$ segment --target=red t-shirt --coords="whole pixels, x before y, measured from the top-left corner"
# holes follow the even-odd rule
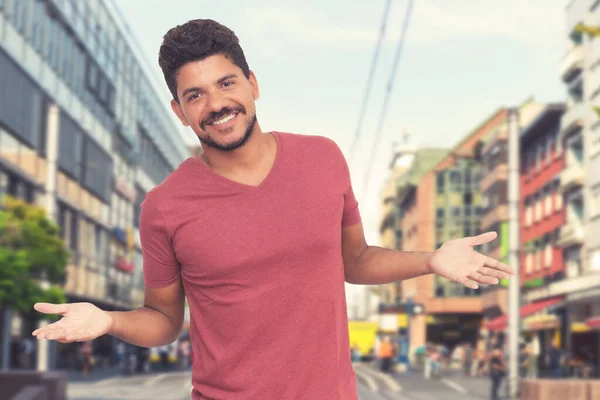
[[[241,184],[216,174],[196,158],[188,158],[165,181],[149,192],[143,203],[140,225],[145,284],[149,287],[164,287],[171,284],[181,275],[190,310],[190,335],[193,348],[193,399],[330,400],[357,400],[356,376],[351,364],[341,247],[341,229],[360,222],[358,204],[353,193],[347,164],[338,146],[329,138],[276,132],[277,152],[274,164],[267,178],[257,187]]]

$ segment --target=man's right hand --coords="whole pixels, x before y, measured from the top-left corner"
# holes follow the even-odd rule
[[[58,314],[62,316],[62,319],[45,327],[35,330],[32,334],[39,339],[57,340],[64,343],[75,342],[81,342],[91,340],[108,333],[113,325],[114,321],[111,315],[107,312],[102,310],[90,303],[55,304],[45,303],[37,303],[33,306],[38,312],[49,314]]]

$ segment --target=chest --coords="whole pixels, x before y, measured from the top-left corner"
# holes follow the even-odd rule
[[[306,273],[305,269],[312,267],[301,261],[311,259],[328,259],[341,252],[341,222],[344,204],[343,186],[328,179],[310,179],[306,177],[292,177],[256,191],[209,197],[200,196],[188,205],[180,207],[181,222],[173,232],[173,246],[184,276],[192,280],[209,284],[219,282],[248,282],[262,276],[276,277],[281,274]]]

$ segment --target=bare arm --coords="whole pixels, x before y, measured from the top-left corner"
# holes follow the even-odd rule
[[[348,283],[373,285],[390,283],[396,281],[409,279],[431,273],[429,262],[433,254],[432,252],[405,252],[373,246],[368,246],[365,240],[362,223],[359,223],[353,226],[342,229],[342,250],[345,272],[345,279]]]
[[[135,310],[122,312],[109,312],[102,310],[90,303],[55,304],[39,303],[34,306],[37,311],[48,314],[60,314],[63,319],[35,331],[32,334],[40,339],[56,340],[62,342],[79,342],[92,340],[107,333],[116,336],[127,342],[143,347],[154,347],[172,343],[179,335],[182,328],[184,312],[184,293],[181,281],[179,277],[173,284],[165,288],[146,288],[144,306]]]
[[[180,277],[174,284],[164,288],[145,288],[144,306],[135,310],[123,312],[107,312],[113,318],[113,324],[108,333],[130,343],[143,347],[155,347],[172,343],[181,333],[184,315],[184,292]]]
[[[476,236],[447,241],[440,248],[433,252],[406,252],[372,246],[368,246],[365,240],[362,223],[358,223],[353,226],[342,229],[342,251],[345,273],[345,279],[348,283],[373,285],[391,283],[433,273],[473,289],[477,289],[479,284],[498,284],[500,279],[504,279],[517,272],[514,269],[498,261],[485,256],[475,251],[473,247],[492,241],[498,236],[495,232],[489,232]]]

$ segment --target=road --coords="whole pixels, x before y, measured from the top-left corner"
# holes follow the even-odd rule
[[[484,379],[467,379],[459,377],[449,377],[438,380],[426,380],[419,374],[408,376],[392,376],[383,374],[368,364],[355,364],[358,381],[358,389],[360,400],[481,400],[489,398],[489,382]],[[68,400],[146,400],[150,399],[173,400],[190,400],[191,384],[191,372],[158,373],[129,377],[116,377],[90,382],[71,382],[68,387]]]

